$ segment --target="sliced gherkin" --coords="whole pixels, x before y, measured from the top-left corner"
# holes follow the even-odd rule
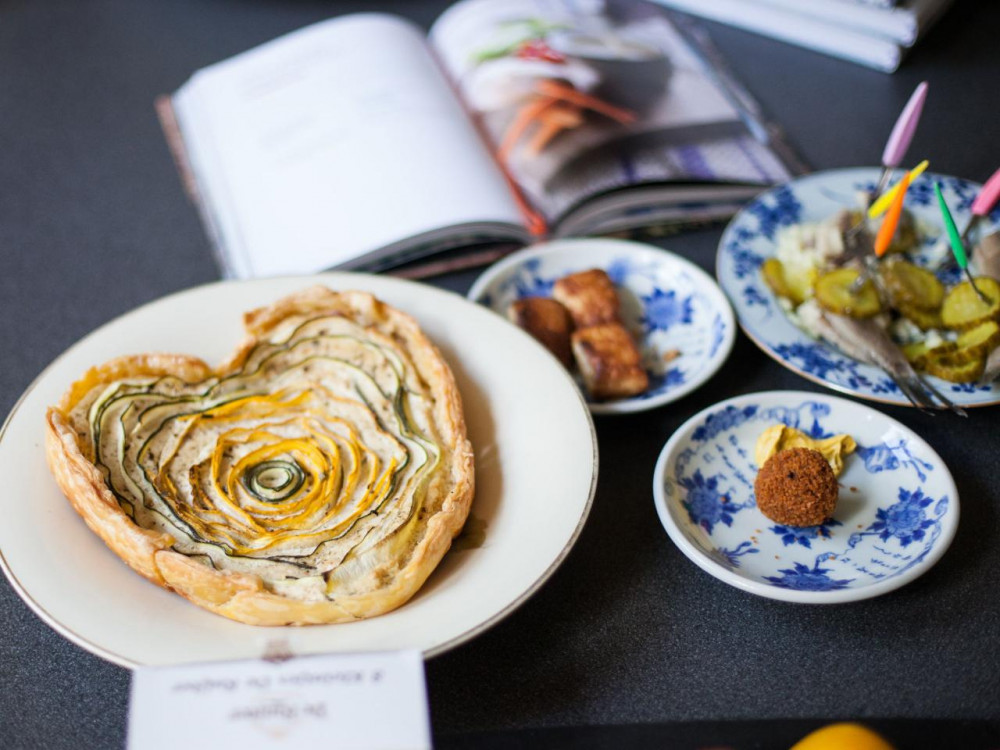
[[[881,305],[877,291],[871,280],[866,279],[858,290],[853,289],[860,272],[851,268],[841,268],[824,273],[817,279],[814,292],[817,302],[825,309],[834,313],[855,318],[868,318],[878,314],[881,310]]]
[[[970,352],[977,356],[985,356],[1000,343],[1000,325],[992,319],[962,332],[958,337],[956,343],[959,348]]]
[[[929,356],[951,352],[958,348],[954,342],[944,342],[937,346],[931,347],[924,341],[912,342],[901,347],[904,355],[909,362],[917,369],[924,369]]]
[[[943,326],[940,312],[937,310],[926,310],[901,304],[897,306],[899,313],[905,318],[909,320],[923,331],[942,328]]]
[[[943,301],[945,293],[944,287],[932,272],[901,259],[895,258],[883,264],[880,274],[884,285],[895,307],[902,305],[909,308],[932,311],[939,309]]]
[[[970,282],[965,281],[952,288],[945,297],[941,309],[942,322],[947,327],[960,330],[970,329],[984,322],[1000,318],[1000,283],[989,277],[978,277],[975,281],[976,287],[986,298],[986,302],[981,298]]]
[[[962,350],[955,351],[935,356],[928,356],[925,368],[928,373],[945,380],[957,383],[966,383],[978,381],[983,372],[986,361],[983,357],[967,359],[957,354]]]

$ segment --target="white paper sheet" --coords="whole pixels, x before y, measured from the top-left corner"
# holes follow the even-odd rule
[[[219,748],[349,748],[353,750],[431,750],[431,737],[422,656],[416,651],[363,654],[346,654],[299,658],[281,662],[245,661],[137,669],[133,675],[127,742],[129,750],[215,750]]]
[[[311,272],[346,263],[400,241],[449,227],[465,225],[465,232],[490,229],[518,237],[521,215],[506,183],[431,56],[420,29],[397,17],[362,13],[313,25],[200,71],[174,97],[175,110],[205,206],[230,275],[241,277]]]

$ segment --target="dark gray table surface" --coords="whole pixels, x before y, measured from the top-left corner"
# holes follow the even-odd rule
[[[597,420],[602,470],[592,514],[572,554],[539,593],[490,632],[426,664],[433,726],[440,738],[485,730],[730,719],[870,717],[1000,719],[1000,442],[996,409],[977,410],[966,422],[950,415],[928,417],[904,408],[882,409],[923,435],[953,470],[962,500],[962,520],[953,546],[934,569],[911,585],[878,599],[834,607],[808,607],[774,602],[737,591],[696,569],[668,540],[654,512],[649,481],[658,451],[674,430],[696,411],[732,395],[774,388],[822,390],[771,361],[741,334],[728,366],[697,392],[674,405],[642,415]],[[376,7],[429,23],[445,4],[429,2],[321,2],[317,0],[5,0],[0,3],[0,347],[0,413],[6,413],[37,374],[66,347],[109,319],[165,294],[219,278],[199,219],[185,197],[152,109],[154,96],[177,89],[195,69],[330,15]],[[1000,3],[963,0],[935,27],[895,76],[885,75],[714,24],[705,25],[739,76],[814,169],[877,163],[890,124],[919,80],[931,81],[929,105],[910,154],[930,157],[935,170],[983,181],[1000,163],[997,83],[1000,79]],[[130,674],[69,643],[36,618],[4,580],[0,582],[0,746],[7,748],[115,748],[124,744]],[[718,228],[675,236],[661,243],[712,271]],[[471,270],[433,282],[463,292],[477,275]]]

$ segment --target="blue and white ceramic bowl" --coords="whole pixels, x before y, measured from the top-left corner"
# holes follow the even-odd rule
[[[748,204],[728,225],[720,242],[716,265],[717,278],[733,305],[741,327],[754,342],[780,363],[804,377],[838,391],[871,400],[902,405],[911,405],[893,381],[880,369],[848,357],[832,346],[816,341],[789,320],[759,272],[762,262],[775,254],[777,235],[781,227],[824,220],[843,208],[854,205],[858,190],[873,190],[881,170],[876,168],[853,168],[814,173],[765,192]],[[933,190],[933,181],[941,180],[944,195],[959,227],[963,229],[971,218],[971,205],[981,186],[963,179],[925,173],[911,185],[904,204],[914,215],[924,243],[914,260],[927,262],[944,228]],[[984,406],[1000,403],[1000,384],[956,384],[929,378],[950,400],[963,406]],[[1000,223],[1000,208],[981,224],[976,234],[995,231]],[[956,268],[941,277],[947,284],[959,281],[960,272]]]
[[[837,603],[873,597],[898,588],[924,573],[943,555],[955,533],[959,515],[958,493],[948,469],[926,442],[900,423],[869,407],[840,398],[794,391],[777,391],[740,396],[715,405],[690,418],[666,443],[655,468],[653,490],[657,512],[668,534],[683,553],[706,572],[742,590],[770,598],[802,603]],[[754,443],[766,428],[779,423],[789,425],[817,438],[847,432],[858,442],[857,452],[846,457],[838,504],[831,521],[814,527],[786,527],[767,518],[756,507],[753,484],[759,467],[754,464]]]
[[[473,286],[467,296],[503,315],[514,300],[531,296],[550,296],[554,281],[569,274],[594,268],[606,270],[620,292],[623,323],[635,335],[650,379],[650,388],[639,396],[607,402],[587,401],[592,413],[621,413],[641,411],[675,401],[694,390],[712,376],[729,356],[735,337],[735,323],[731,307],[715,282],[696,265],[670,252],[646,244],[612,239],[564,239],[530,247],[515,253],[486,271]]]

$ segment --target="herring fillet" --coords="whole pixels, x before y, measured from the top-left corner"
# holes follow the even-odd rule
[[[851,357],[879,367],[884,370],[893,378],[916,378],[916,372],[882,326],[873,319],[857,319],[824,311],[816,327],[819,334]]]
[[[983,238],[976,246],[972,262],[979,275],[991,277],[1000,281],[1000,232],[995,232]],[[1000,377],[1000,347],[996,347],[990,353],[986,360],[983,373],[980,379],[981,383],[990,383]]]
[[[978,275],[992,277],[1000,282],[1000,230],[986,236],[976,245],[972,261]]]
[[[884,328],[874,319],[857,319],[824,311],[816,324],[817,333],[851,357],[881,368],[895,383],[903,394],[915,407],[924,411],[934,407],[933,399],[940,402],[942,407],[966,417],[964,410],[955,406],[930,385],[923,381]]]

